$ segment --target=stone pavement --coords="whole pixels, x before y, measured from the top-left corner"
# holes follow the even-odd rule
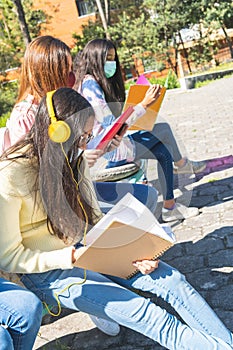
[[[200,209],[200,215],[181,222],[173,222],[172,226],[177,238],[177,244],[164,255],[163,260],[176,267],[185,274],[188,280],[206,299],[229,329],[233,332],[233,305],[232,301],[233,291],[233,76],[215,81],[208,85],[197,89],[187,91],[175,90],[167,92],[161,111],[159,119],[168,121],[172,127],[181,147],[183,153],[193,160],[207,160],[207,168],[201,175],[195,176],[182,175],[175,178],[175,193],[177,200],[185,204],[196,206]],[[50,319],[50,324],[46,324],[41,327],[41,334],[37,338],[34,349],[54,350],[59,349],[82,350],[87,349],[110,350],[154,350],[165,349],[145,337],[123,327],[118,337],[108,337],[93,326],[87,314],[80,313],[63,314],[63,317]],[[158,189],[156,171],[156,162],[149,162],[148,177]],[[156,214],[159,219],[161,206],[161,196],[159,196],[158,208]],[[155,302],[169,309],[162,301],[155,298]]]

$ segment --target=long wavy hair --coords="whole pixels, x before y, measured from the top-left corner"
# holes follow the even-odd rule
[[[110,108],[115,116],[119,116],[122,110],[123,104],[125,100],[125,89],[118,56],[116,48],[114,44],[111,40],[105,39],[95,39],[88,42],[81,53],[78,53],[78,56],[74,59],[76,68],[75,72],[76,76],[76,80],[75,87],[78,90],[82,83],[85,76],[89,74],[92,75],[104,91],[106,102],[108,102]],[[115,49],[116,72],[112,78],[106,78],[104,71],[104,65],[106,61],[107,55],[109,49]]]
[[[14,160],[19,158],[18,153],[21,157],[31,159],[30,167],[35,167],[35,159],[38,175],[34,190],[37,194],[38,186],[44,207],[47,213],[47,222],[50,233],[55,235],[66,242],[76,242],[82,239],[85,227],[89,228],[99,220],[92,207],[95,196],[92,192],[89,181],[85,176],[84,171],[85,167],[82,155],[78,155],[80,138],[84,132],[84,128],[88,120],[94,120],[94,111],[89,102],[73,89],[67,88],[60,88],[54,94],[52,98],[55,113],[57,120],[63,120],[67,122],[71,129],[71,136],[66,142],[62,144],[51,141],[48,135],[48,128],[51,122],[46,103],[46,97],[43,97],[39,105],[34,124],[30,132],[20,141],[5,152],[1,158],[9,158]]]
[[[42,97],[49,91],[63,87],[68,86],[67,83],[69,78],[70,66],[72,61],[70,49],[65,43],[60,40],[48,35],[35,38],[27,47],[24,56],[21,68],[20,84],[17,102],[22,101],[29,94],[33,95],[36,103],[39,103]]]

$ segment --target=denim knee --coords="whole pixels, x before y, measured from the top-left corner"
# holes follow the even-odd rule
[[[21,319],[21,331],[24,333],[28,332],[31,329],[39,328],[42,320],[42,315],[43,307],[41,302],[37,296],[31,292],[29,291],[24,292],[23,296],[22,294],[20,301],[21,309],[20,311],[23,317]]]
[[[170,125],[166,122],[161,122],[163,123],[157,123],[155,124],[153,129],[152,132],[159,140],[163,142],[166,139],[171,137],[169,136],[173,133],[172,132]]]
[[[172,131],[170,125],[166,122],[163,123],[163,128],[165,131],[166,132],[170,134],[172,133]]]
[[[13,341],[8,331],[4,327],[0,325],[0,338],[1,350],[14,350]]]
[[[42,321],[42,317],[43,309],[42,303],[36,295],[31,292],[30,293],[30,297],[28,297],[28,303],[30,306],[30,316],[28,322],[28,326],[34,328],[37,324],[37,327],[39,327]]]

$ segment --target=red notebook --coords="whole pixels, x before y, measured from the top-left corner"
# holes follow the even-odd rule
[[[120,135],[120,132],[121,134],[123,128],[128,126],[127,125],[126,122],[127,120],[133,112],[134,110],[133,106],[129,106],[121,116],[116,119],[116,120],[110,129],[103,137],[100,141],[98,145],[97,144],[96,149],[105,149],[108,145],[110,141],[114,138],[116,134]]]

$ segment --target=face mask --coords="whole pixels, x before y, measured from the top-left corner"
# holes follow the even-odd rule
[[[105,76],[108,78],[112,77],[115,73],[116,71],[116,61],[106,61],[104,67]]]

